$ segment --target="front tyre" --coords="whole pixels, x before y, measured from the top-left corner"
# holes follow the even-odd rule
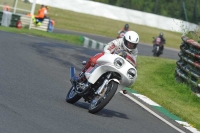
[[[93,114],[97,113],[98,112],[106,106],[112,98],[116,92],[118,87],[118,83],[115,82],[115,81],[111,81],[108,83],[107,90],[105,93],[104,97],[102,97],[98,95],[95,96],[91,102],[89,106],[89,112]]]
[[[153,56],[157,56],[157,49],[155,45],[153,48],[153,52],[152,50],[153,53]]]
[[[78,95],[75,91],[75,87],[73,86],[72,86],[68,93],[66,97],[66,102],[73,104],[74,103],[78,101],[78,100],[82,97]]]
[[[159,57],[160,55],[160,50],[159,46],[155,46],[153,52],[153,56]]]

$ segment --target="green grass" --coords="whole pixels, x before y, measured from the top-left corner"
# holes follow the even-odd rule
[[[138,77],[136,83],[131,87],[140,93],[145,95],[165,108],[174,114],[178,116],[200,130],[200,98],[193,94],[189,87],[185,84],[179,83],[175,80],[174,73],[176,66],[176,61],[168,59],[151,57],[142,56],[138,56],[137,62],[138,66]],[[56,23],[55,28],[79,31],[84,32],[101,35],[114,38],[117,36],[117,32],[123,27],[126,22],[107,19],[101,17],[97,17],[90,15],[83,14],[65,10],[53,8],[50,8],[49,12],[49,16],[55,19]],[[133,23],[129,23],[131,29],[136,31],[140,36],[140,42],[146,43],[151,45],[152,39],[153,36],[157,36],[159,32],[163,32],[167,41],[166,47],[169,47],[179,49],[180,43],[182,42],[181,37],[181,33],[166,31],[158,29],[145,26],[138,25]],[[65,41],[69,43],[76,44],[80,45],[81,43],[79,36],[62,34],[51,33],[40,31],[24,29],[9,28],[5,27],[0,27],[0,31],[1,30],[12,32],[25,34],[29,34]],[[38,5],[36,11],[39,7]]]
[[[0,30],[5,31],[12,32],[20,34],[28,34],[37,36],[42,37],[50,38],[52,39],[64,41],[70,43],[81,46],[82,42],[81,41],[80,36],[75,35],[63,34],[50,33],[42,31],[36,30],[31,30],[24,28],[20,29],[8,27],[4,27],[0,26]]]
[[[176,61],[167,59],[150,57],[143,56],[139,56],[137,60],[138,68],[138,77],[136,82],[132,87],[132,88],[142,94],[143,94],[167,109],[172,113],[178,116],[192,125],[199,129],[200,129],[200,98],[197,97],[190,89],[187,85],[180,83],[179,83],[175,80],[174,73],[176,66]]]
[[[54,8],[50,8],[49,11],[49,15],[50,17],[55,19],[56,24],[55,26],[56,28],[72,30],[84,32],[101,35],[104,36],[111,37],[115,38],[117,36],[117,32],[127,23],[129,24],[131,30],[134,30],[139,34],[140,38],[140,42],[152,45],[152,38],[153,36],[157,36],[160,32],[163,32],[166,39],[166,47],[174,48],[179,49],[180,44],[182,40],[181,39],[181,33],[173,32],[145,26],[140,25],[132,23],[108,19],[101,17],[94,16],[81,13],[77,13],[72,11],[65,10]]]
[[[197,31],[187,33],[187,35],[186,36],[191,39],[195,40],[196,42],[200,43],[200,28],[196,30]]]

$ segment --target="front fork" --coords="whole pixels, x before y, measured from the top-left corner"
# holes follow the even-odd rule
[[[106,91],[107,91],[107,86],[110,78],[112,74],[111,71],[107,76],[103,83],[98,89],[95,93],[96,94],[101,96],[102,98],[104,96]]]
[[[159,52],[160,46],[156,46],[157,54]]]

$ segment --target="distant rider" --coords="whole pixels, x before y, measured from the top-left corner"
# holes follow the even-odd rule
[[[129,31],[129,26],[130,25],[126,24],[124,25],[124,29],[123,27],[119,32],[118,30],[118,37],[116,38],[120,38],[123,37],[126,32]]]
[[[159,36],[156,37],[153,41],[153,47],[156,45],[156,41],[160,42],[158,41],[160,41],[161,47],[160,45],[161,53],[162,54],[164,49],[164,45],[166,42],[166,41],[162,32],[161,33],[160,31]]]

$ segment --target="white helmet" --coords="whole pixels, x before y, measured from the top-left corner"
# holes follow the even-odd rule
[[[139,35],[134,31],[129,31],[127,32],[126,32],[123,39],[124,41],[123,45],[124,49],[128,50],[130,52],[137,47],[137,45],[139,42]]]

